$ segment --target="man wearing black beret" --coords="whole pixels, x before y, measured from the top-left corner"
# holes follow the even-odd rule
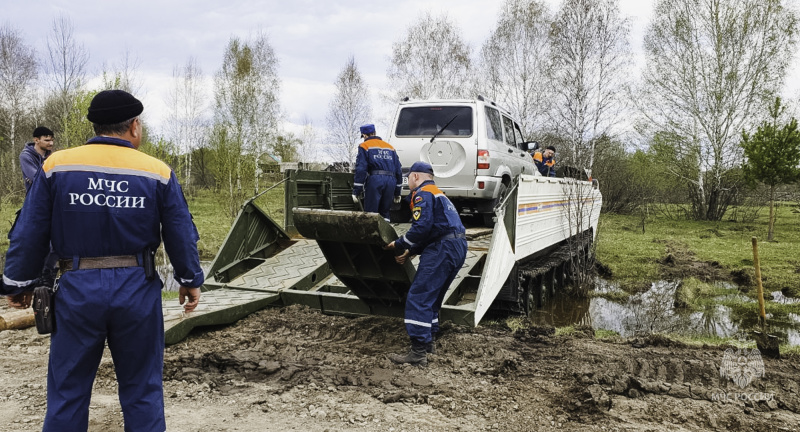
[[[59,258],[60,277],[54,297],[55,328],[52,333],[47,383],[47,408],[43,431],[87,430],[89,407],[93,383],[106,343],[113,358],[126,430],[145,431],[162,431],[166,430],[162,381],[164,334],[161,298],[162,282],[155,271],[153,257],[162,239],[174,269],[174,277],[180,285],[179,299],[188,313],[199,304],[200,288],[204,280],[197,249],[198,236],[177,178],[166,164],[137,150],[142,141],[142,103],[129,93],[119,90],[102,91],[92,100],[87,117],[93,124],[96,136],[82,146],[57,152],[46,160],[41,173],[34,180],[18,222],[10,232],[2,289],[12,305],[25,306],[25,299],[48,251],[50,241]]]

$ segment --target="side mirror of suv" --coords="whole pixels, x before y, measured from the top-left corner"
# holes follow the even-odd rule
[[[526,148],[529,152],[532,151],[539,149],[540,145],[539,143],[535,141],[530,141],[532,142],[527,142],[523,143],[524,148]]]

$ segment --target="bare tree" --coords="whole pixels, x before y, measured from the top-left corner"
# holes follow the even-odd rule
[[[226,151],[229,157],[221,159],[228,164],[218,164],[218,178],[228,180],[229,191],[242,190],[245,172],[252,176],[254,192],[259,192],[258,160],[261,154],[271,150],[276,143],[279,111],[278,98],[280,82],[277,73],[278,61],[266,35],[260,32],[252,41],[243,41],[236,37],[232,37],[225,52],[222,68],[215,76],[215,135],[218,149]],[[229,197],[235,198],[232,192]]]
[[[67,130],[68,126],[67,121],[69,113],[72,109],[76,94],[82,87],[86,73],[86,68],[89,58],[88,50],[81,44],[77,42],[74,36],[74,29],[71,19],[66,15],[61,15],[53,20],[51,31],[47,39],[48,61],[45,68],[52,85],[55,101],[56,115],[60,124],[55,130],[62,133],[61,145],[68,146],[78,144],[69,142],[67,137],[71,135]]]
[[[511,111],[519,119],[527,138],[543,129],[551,98],[547,72],[550,54],[549,35],[551,20],[551,15],[546,5],[538,0],[506,0],[495,29],[483,46],[480,53],[480,79],[476,86],[480,92],[487,91],[487,96]]]
[[[317,159],[316,149],[318,142],[318,133],[313,124],[313,122],[309,117],[305,116],[303,120],[303,126],[297,147],[296,149],[298,161],[305,163],[311,162]]]
[[[107,90],[114,89],[119,89],[124,90],[132,94],[137,94],[141,89],[141,83],[137,76],[137,70],[141,63],[138,57],[133,57],[130,51],[126,50],[119,61],[110,66],[103,64],[103,89]]]
[[[470,46],[463,40],[460,30],[446,15],[435,17],[427,12],[417,22],[408,28],[405,38],[393,44],[390,64],[387,74],[389,82],[397,100],[404,97],[423,99],[436,97],[447,98],[469,96],[470,88],[470,76],[472,67]]]
[[[630,25],[628,19],[622,18],[618,8],[618,0],[565,0],[558,12],[552,27],[551,38],[552,64],[550,68],[554,95],[551,127],[554,133],[568,139],[567,152],[561,152],[562,161],[592,170],[594,162],[595,145],[600,137],[614,137],[626,105],[626,98],[631,59],[628,38]]]
[[[19,31],[5,24],[0,29],[0,133],[0,170],[14,177],[20,177],[17,168],[17,156],[23,147],[25,134],[22,129],[32,111],[31,97],[33,84],[37,76],[37,66],[35,52],[33,48],[25,44]],[[4,185],[0,189],[0,193],[6,193],[13,183],[3,181]],[[0,176],[5,179],[5,174]]]
[[[741,149],[738,144],[741,131],[754,125],[781,87],[796,44],[797,16],[780,0],[659,0],[645,38],[646,62],[643,79],[643,102],[640,106],[649,127],[643,131],[652,137],[671,136],[673,159],[685,161],[671,167],[673,173],[685,181],[690,190],[691,214],[695,219],[720,220],[735,196],[736,182],[730,174],[741,162]]]
[[[326,150],[335,162],[348,162],[354,165],[360,140],[359,135],[359,126],[370,121],[371,111],[369,89],[358,68],[355,59],[351,56],[338,76],[335,83],[336,92],[329,105],[329,110],[327,115],[328,139]]]
[[[184,156],[182,167],[183,182],[191,191],[192,179],[192,154],[204,141],[207,126],[206,112],[207,96],[204,84],[204,77],[195,57],[189,57],[183,67],[175,66],[173,70],[173,86],[168,93],[168,97],[165,101],[169,109],[167,119],[166,133]]]

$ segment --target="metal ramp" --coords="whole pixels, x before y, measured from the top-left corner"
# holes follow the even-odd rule
[[[251,199],[242,208],[207,275],[200,304],[193,313],[185,314],[175,299],[163,303],[166,344],[174,344],[183,339],[195,327],[229,324],[265,307],[303,304],[330,314],[403,316],[404,300],[414,276],[418,257],[401,266],[395,262],[393,253],[381,247],[406,232],[411,224],[389,224],[377,215],[344,209],[346,201],[325,194],[346,192],[352,208],[350,195],[352,174],[308,172],[289,172],[286,184],[287,205],[285,230]],[[469,248],[465,264],[446,293],[440,318],[464,325],[475,325],[476,296],[492,233],[491,229],[473,229],[467,231]],[[290,238],[289,232],[298,233],[310,238]],[[309,208],[299,209],[293,205],[299,201]]]
[[[333,273],[353,294],[366,303],[389,306],[403,304],[409,288],[416,272],[415,267],[407,260],[402,266],[396,262],[394,252],[382,249],[398,237],[394,229],[379,214],[348,211],[332,211],[297,208],[293,210],[295,225],[299,233],[307,238],[316,240]]]

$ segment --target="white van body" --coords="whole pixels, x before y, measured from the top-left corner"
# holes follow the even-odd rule
[[[518,174],[540,175],[528,151],[528,143],[524,140],[518,122],[514,120],[509,112],[490,101],[479,98],[472,100],[444,100],[404,101],[399,104],[386,140],[395,148],[405,173],[415,161],[423,160],[432,165],[437,187],[441,189],[461,212],[471,212],[485,215],[488,223],[491,219],[497,200]],[[432,142],[431,137],[440,132]]]

